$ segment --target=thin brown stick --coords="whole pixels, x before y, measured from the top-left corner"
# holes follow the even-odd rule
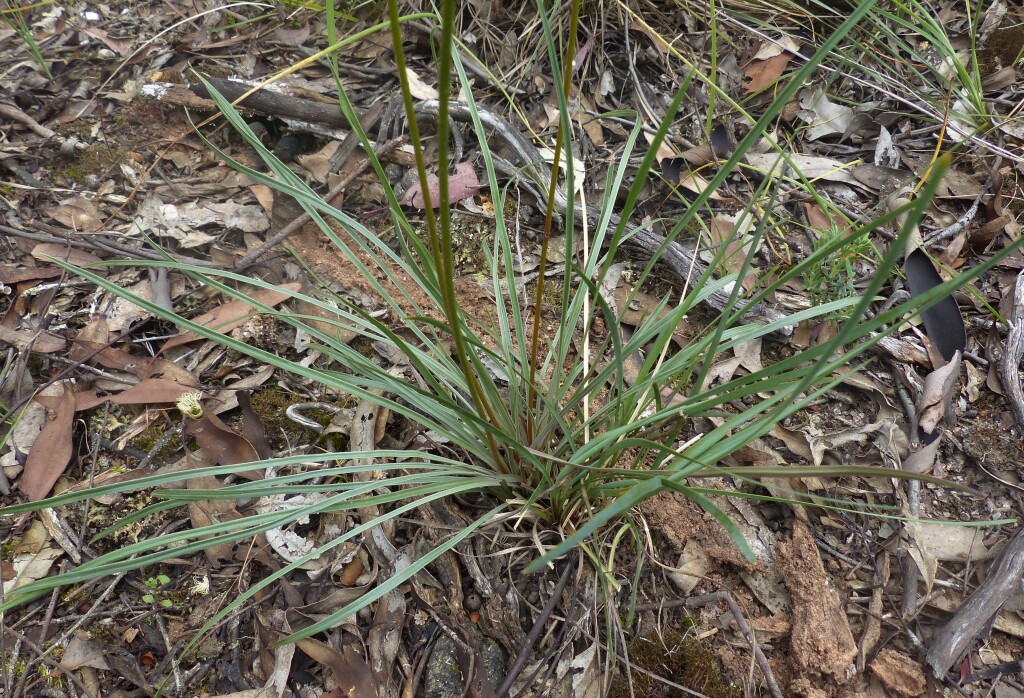
[[[13,104],[8,102],[0,102],[0,116],[6,117],[19,122],[25,125],[36,134],[44,138],[53,138],[59,136],[56,132],[40,124],[27,114]]]
[[[503,698],[508,695],[513,684],[525,666],[533,647],[539,639],[549,619],[558,603],[576,565],[577,559],[566,565],[555,588],[531,629],[510,670],[495,693],[497,698]]]

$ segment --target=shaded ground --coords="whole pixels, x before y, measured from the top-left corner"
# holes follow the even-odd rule
[[[922,659],[936,630],[983,579],[1012,530],[913,526],[847,512],[720,498],[759,559],[749,564],[717,523],[683,497],[662,494],[641,506],[653,542],[637,577],[635,550],[620,550],[612,562],[623,614],[635,592],[637,617],[618,639],[632,670],[605,673],[601,599],[590,566],[576,557],[536,577],[521,574],[534,544],[516,529],[494,530],[441,559],[410,588],[297,647],[273,648],[275,640],[341,607],[375,585],[384,573],[371,548],[344,547],[309,573],[290,575],[261,593],[196,647],[184,647],[222,605],[282,566],[288,540],[217,549],[53,594],[3,616],[4,695],[152,695],[158,687],[173,695],[462,695],[461,681],[444,676],[446,667],[478,672],[469,693],[486,697],[515,672],[514,695],[571,696],[634,695],[770,695],[769,684],[728,601],[703,595],[728,591],[754,634],[783,695],[939,695],[961,678],[965,695],[1020,695],[1023,628],[1020,590],[943,682],[931,676]],[[54,77],[44,76],[13,31],[0,34],[7,94],[0,97],[5,307],[0,339],[8,349],[0,396],[8,408],[31,405],[7,441],[2,462],[5,505],[85,485],[192,467],[173,402],[185,389],[202,388],[208,411],[223,416],[202,448],[271,454],[348,447],[355,402],[206,342],[171,340],[177,329],[52,265],[48,254],[85,265],[101,259],[158,257],[143,243],[146,235],[183,260],[232,268],[297,218],[295,206],[226,166],[197,137],[182,108],[205,118],[211,105],[187,87],[190,66],[209,76],[259,80],[323,47],[322,18],[304,10],[240,8],[191,18],[155,3],[128,7],[45,6],[23,14]],[[1017,253],[956,297],[968,321],[969,349],[951,403],[956,419],[939,444],[934,472],[983,492],[982,498],[926,485],[920,492],[920,516],[966,522],[1020,517],[1023,444],[996,369],[1013,309],[1012,288],[1024,261]],[[939,127],[894,98],[868,103],[863,87],[811,84],[781,121],[824,196],[856,220],[930,162]],[[736,455],[731,465],[900,464],[924,412],[913,406],[931,365],[921,332],[906,326],[896,351],[884,351],[810,410]],[[629,128],[602,112],[635,108],[649,126],[685,70],[658,38],[684,36],[679,48],[704,67],[710,45],[699,13],[673,17],[643,6],[625,34],[622,6],[586,17],[575,121],[594,201]],[[951,269],[972,266],[1020,235],[1020,124],[1011,120],[961,148],[923,232],[954,231],[928,250]],[[145,491],[43,513],[1,519],[4,584],[38,579],[134,541],[246,513],[217,500],[161,513],[94,542],[91,536],[153,501]],[[476,71],[476,98],[548,146],[554,137],[550,75],[530,10],[494,7],[466,10],[463,29],[495,76]],[[274,104],[249,116],[268,146],[322,192],[345,183],[335,202],[389,236],[382,189],[335,124],[332,138],[282,119]],[[381,307],[375,293],[311,224],[239,271],[277,284],[324,285],[371,313]],[[756,116],[795,56],[735,21],[721,37],[722,86]],[[709,90],[699,85],[672,141],[682,158],[665,158],[639,215],[672,218],[713,158],[700,155]],[[991,7],[981,44],[988,98],[999,114],[1019,109],[1021,16]],[[106,270],[110,281],[194,319],[223,308],[225,299],[174,274],[163,276],[130,267]],[[389,43],[377,34],[345,50],[344,78],[352,99],[369,114],[396,90]],[[791,222],[758,253],[763,272],[809,252],[830,227],[822,205],[795,197],[779,204]],[[457,284],[472,317],[489,318],[494,306],[480,291],[478,249],[488,233],[488,198],[477,194],[458,203],[465,253]],[[485,502],[445,502],[399,521],[391,542],[421,554],[486,506]],[[908,496],[887,479],[801,478],[778,488],[892,505],[907,514]],[[786,312],[865,286],[873,260],[849,259],[849,278],[837,266],[771,300]],[[806,323],[793,334],[720,360],[719,379],[804,349],[834,328]],[[230,329],[235,339],[298,359],[318,360],[289,329],[257,317]],[[315,61],[290,79],[288,106],[331,103],[332,77]],[[727,181],[714,208],[719,231],[750,196],[752,174]],[[407,446],[420,431],[409,421],[376,413],[383,447]],[[542,215],[525,189],[514,215],[532,256]],[[431,83],[429,29],[412,26],[407,36],[417,75]],[[203,131],[243,165],[262,168],[253,150],[224,129]],[[409,187],[410,153],[400,144],[383,158],[394,186]],[[745,121],[720,105],[714,120],[726,142],[742,137]],[[294,532],[315,541],[352,522],[321,517]],[[310,401],[329,403],[307,413],[321,428],[289,421],[286,407]],[[958,40],[967,35],[962,12],[950,5],[938,17]],[[667,273],[622,318],[674,288]],[[821,18],[800,36],[812,45],[828,27]],[[720,488],[765,493],[761,486],[721,481]],[[380,19],[365,7],[349,29]],[[514,95],[518,114],[501,97],[495,83]],[[953,226],[979,202],[960,232]],[[751,8],[727,7],[735,19]]]

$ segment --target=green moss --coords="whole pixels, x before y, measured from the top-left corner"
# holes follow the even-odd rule
[[[54,176],[70,182],[81,184],[90,176],[105,178],[118,171],[121,164],[131,164],[132,159],[131,154],[128,150],[103,143],[96,143],[88,146],[77,153],[74,161],[62,166],[56,167],[53,172]]]
[[[158,445],[167,432],[173,425],[164,420],[154,420],[145,430],[129,441],[129,446],[134,449],[148,454],[154,448]],[[162,444],[160,448],[154,455],[154,461],[161,461],[171,457],[180,445],[180,440],[171,438]]]
[[[276,439],[283,435],[288,440],[294,441],[308,430],[287,418],[286,411],[290,406],[310,401],[309,398],[289,393],[273,388],[265,388],[252,394],[252,408],[263,424],[269,441],[273,447]],[[331,410],[303,410],[302,414],[325,427],[329,425],[335,414]],[[354,406],[355,398],[348,400],[337,400],[331,403],[343,408]]]
[[[702,642],[691,634],[682,633],[675,629],[671,629],[661,635],[640,633],[631,640],[628,647],[630,660],[634,666],[645,670],[710,698],[738,698],[742,695],[739,687],[725,682],[717,658]],[[633,695],[648,698],[672,698],[686,694],[644,673],[632,671]],[[629,684],[624,670],[613,680],[609,698],[626,698],[631,696]],[[687,618],[680,625],[692,628],[693,621]]]

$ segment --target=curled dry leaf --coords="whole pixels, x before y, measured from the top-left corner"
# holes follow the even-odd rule
[[[99,231],[102,226],[103,218],[93,202],[81,195],[77,195],[62,201],[57,206],[50,206],[41,208],[42,213],[64,226],[78,232],[91,233]]]
[[[918,569],[925,585],[925,595],[930,594],[934,584],[938,561],[930,546],[930,540],[923,532],[921,528],[921,522],[908,515],[908,519],[904,523],[905,529],[910,538],[912,544],[908,546],[908,553]]]
[[[346,643],[338,650],[311,637],[298,641],[297,646],[312,659],[323,666],[330,668],[336,689],[340,694],[352,698],[378,698],[378,685],[367,662],[356,650],[356,644]]]
[[[186,425],[186,433],[194,438],[207,456],[220,465],[231,465],[260,461],[260,455],[248,440],[230,430],[216,415],[205,413],[201,418],[189,421]],[[248,473],[238,473],[251,479],[259,479],[263,476],[256,470]]]
[[[3,594],[8,594],[19,587],[46,577],[53,564],[63,553],[59,548],[46,546],[37,551],[15,552],[9,561],[5,556],[4,563],[5,568],[3,575]]]
[[[933,470],[941,441],[939,434],[935,434],[933,438],[922,439],[917,450],[912,451],[902,460],[901,469],[908,472],[919,473],[919,474],[931,472]]]
[[[801,111],[799,115],[808,125],[805,131],[805,137],[811,141],[833,135],[845,135],[853,123],[855,114],[849,107],[833,103],[821,88],[817,88],[804,90],[800,96]]]
[[[766,89],[776,83],[784,72],[792,58],[791,53],[782,52],[764,60],[755,59],[750,62],[743,71],[744,77],[743,89],[749,94],[756,94]]]
[[[408,79],[410,92],[413,97],[424,100],[429,99],[434,100],[439,99],[439,94],[436,88],[429,85],[422,79],[410,68],[406,66],[406,75]]]
[[[947,415],[951,415],[951,404],[960,372],[961,362],[960,352],[958,350],[947,365],[933,371],[926,376],[922,393],[918,405],[920,430],[926,434],[931,434]]]

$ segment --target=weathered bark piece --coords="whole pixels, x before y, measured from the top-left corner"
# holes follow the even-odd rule
[[[966,653],[973,642],[987,632],[995,617],[1014,591],[1021,588],[1024,571],[1024,527],[1010,541],[1001,553],[982,584],[967,598],[947,624],[935,635],[925,659],[937,678],[943,677],[952,665]]]
[[[1024,352],[1024,272],[1021,272],[1016,279],[1013,296],[1013,311],[1006,342],[1004,353],[999,363],[999,376],[1013,415],[1019,427],[1024,428],[1024,391],[1021,384],[1020,373],[1020,362]]]
[[[791,646],[793,659],[802,670],[834,678],[838,682],[845,682],[852,673],[852,663],[857,653],[857,648],[838,594],[830,585],[817,548],[806,524],[795,519],[792,538],[779,544],[778,554],[782,575],[793,599]]]
[[[926,679],[919,665],[906,655],[891,649],[885,649],[880,652],[870,665],[873,672],[882,682],[889,689],[905,696],[918,696],[925,692],[926,684]]]

